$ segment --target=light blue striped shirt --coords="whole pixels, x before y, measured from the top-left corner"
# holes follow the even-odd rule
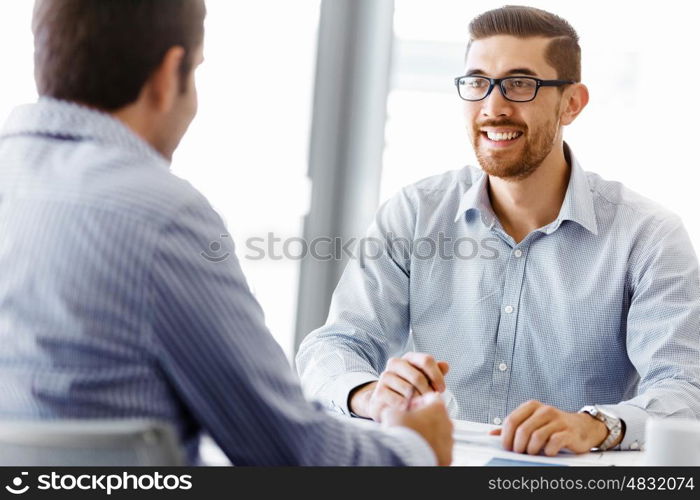
[[[296,375],[265,326],[262,311],[250,292],[235,256],[215,261],[203,257],[226,230],[219,216],[191,185],[171,174],[165,160],[120,122],[110,116],[69,103],[46,99],[15,110],[0,134],[0,384],[0,419],[112,418],[149,417],[173,423],[186,445],[190,462],[195,463],[200,432],[207,431],[235,465],[315,464],[319,465],[434,464],[436,459],[424,439],[406,428],[380,429],[377,425],[361,428],[329,415],[318,405],[305,401]]]
[[[620,447],[634,449],[644,445],[644,420],[650,416],[700,417],[700,284],[697,259],[680,218],[619,184],[584,171],[571,154],[572,168],[564,201],[557,218],[517,243],[504,231],[492,209],[488,193],[488,177],[479,168],[469,167],[429,178],[403,189],[380,209],[367,235],[364,257],[351,260],[335,291],[327,324],[305,338],[296,359],[306,392],[330,407],[348,414],[347,397],[352,388],[377,378],[389,358],[408,350],[429,353],[452,366],[445,382],[454,396],[457,418],[497,424],[522,403],[533,398],[573,413],[588,404],[600,404],[626,421],[626,435]]]

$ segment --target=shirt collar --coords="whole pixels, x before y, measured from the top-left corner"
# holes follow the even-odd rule
[[[577,223],[595,235],[597,235],[597,223],[592,193],[585,173],[566,143],[564,143],[565,154],[570,158],[571,170],[567,190],[557,219],[542,230],[549,235],[558,228],[564,220],[570,220]],[[495,223],[496,217],[492,209],[488,193],[488,176],[481,170],[479,176],[468,190],[463,195],[455,217],[455,222],[471,211],[479,211],[483,224],[492,228]]]
[[[169,162],[149,144],[118,119],[107,113],[83,106],[75,103],[42,96],[36,103],[19,106],[13,110],[0,132],[0,138],[19,135],[50,136],[63,139],[95,141],[104,145],[115,146],[147,157],[169,168]]]
[[[479,176],[473,182],[470,188],[464,194],[461,199],[460,204],[455,217],[455,222],[459,220],[463,215],[474,211],[480,214],[483,224],[490,228],[494,225],[496,217],[492,209],[488,192],[488,177],[482,169],[475,174]]]
[[[555,230],[564,220],[570,220],[577,223],[594,235],[598,235],[598,230],[592,191],[588,182],[587,175],[578,162],[571,151],[568,145],[564,142],[564,149],[570,160],[571,168],[571,172],[566,194],[556,222],[550,232]]]

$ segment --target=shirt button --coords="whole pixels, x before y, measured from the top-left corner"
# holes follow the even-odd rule
[[[502,421],[502,419],[498,417],[497,417],[493,419],[493,423],[496,425],[501,425]]]
[[[502,371],[502,372],[507,370],[507,364],[505,363],[500,363],[498,367],[499,370]]]
[[[639,448],[639,444],[636,440],[635,442],[631,443],[630,448],[634,450],[638,449]]]
[[[510,314],[514,311],[514,310],[513,306],[509,305],[507,305],[504,309],[505,313]]]
[[[519,258],[521,257],[523,253],[520,249],[516,249],[514,252],[514,256],[517,258]]]

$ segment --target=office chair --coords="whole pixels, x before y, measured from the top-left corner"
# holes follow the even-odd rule
[[[0,466],[171,466],[184,465],[184,454],[179,444],[174,429],[168,424],[148,419],[130,419],[126,420],[68,420],[0,421]]]

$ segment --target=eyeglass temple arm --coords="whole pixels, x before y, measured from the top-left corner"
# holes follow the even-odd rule
[[[567,80],[540,80],[539,82],[539,86],[542,87],[552,87],[559,86],[567,84],[572,84],[576,83],[575,81]]]

